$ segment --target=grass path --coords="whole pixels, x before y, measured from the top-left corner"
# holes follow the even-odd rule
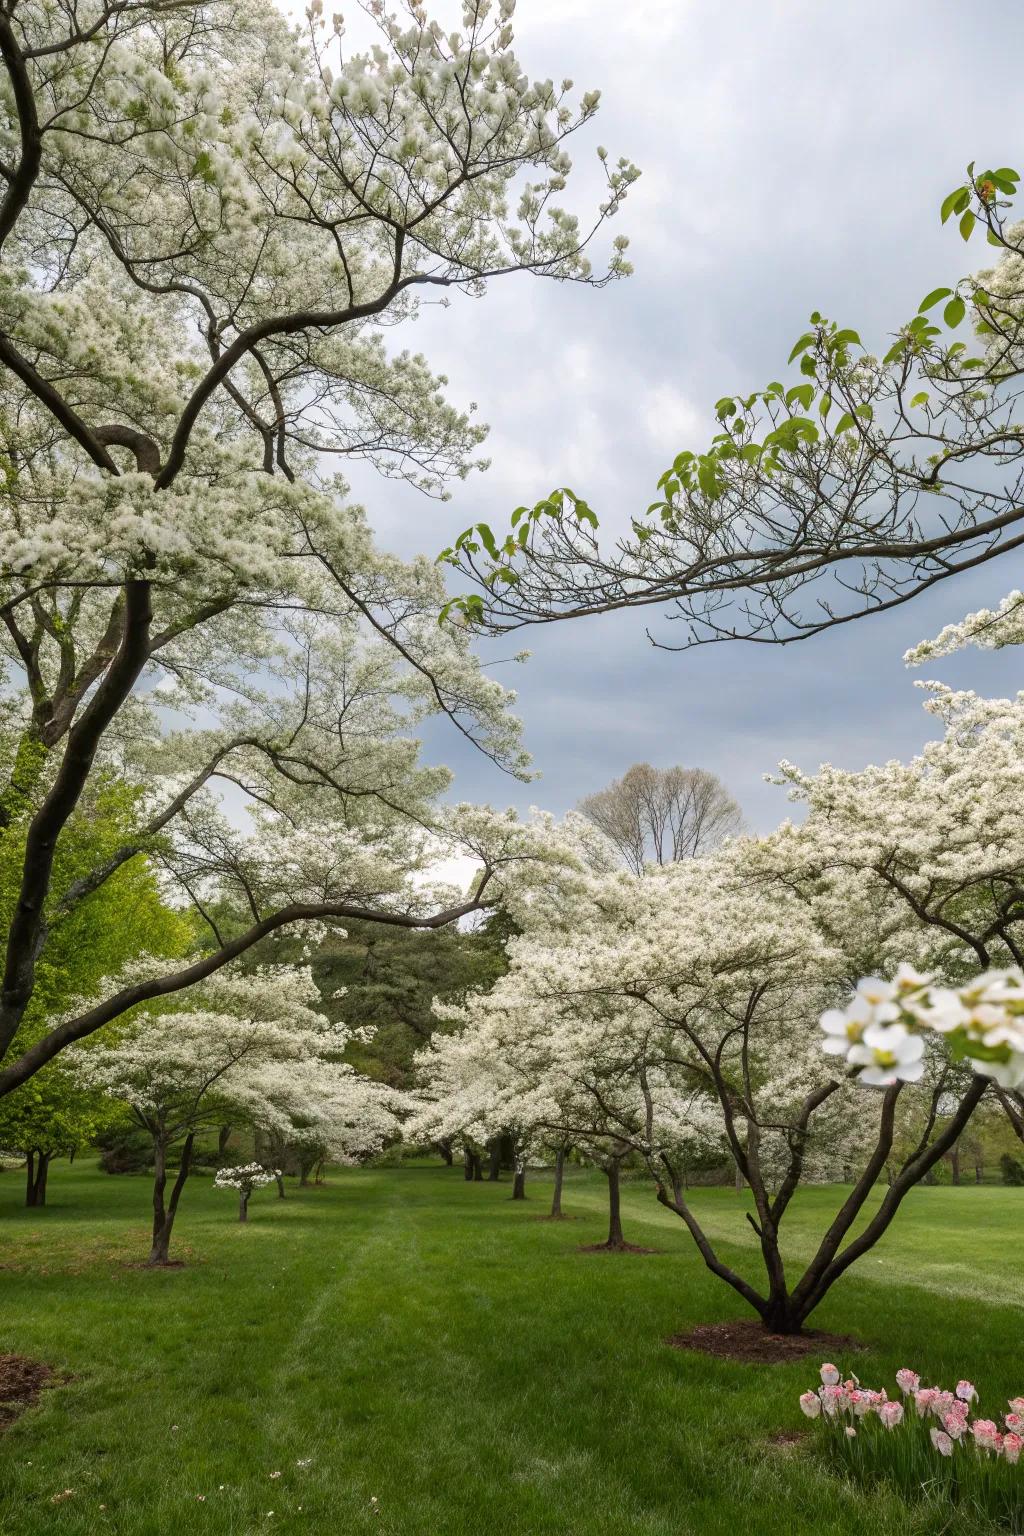
[[[603,1188],[598,1176],[573,1175],[566,1195],[574,1223],[541,1223],[547,1189],[535,1179],[527,1203],[511,1203],[509,1183],[466,1185],[457,1171],[405,1169],[337,1173],[325,1189],[260,1194],[240,1227],[231,1199],[197,1178],[182,1201],[179,1242],[186,1268],[152,1273],[128,1265],[146,1249],[146,1181],[56,1165],[50,1210],[23,1212],[14,1179],[0,1179],[0,1346],[51,1361],[72,1377],[16,1423],[0,1443],[1,1536],[248,1536],[271,1531],[336,1536],[815,1536],[975,1536],[978,1526],[883,1493],[869,1501],[825,1474],[803,1450],[778,1449],[770,1437],[802,1426],[795,1399],[811,1371],[804,1366],[747,1367],[668,1349],[663,1338],[695,1322],[742,1315],[742,1306],[704,1270],[675,1221],[639,1186],[625,1191],[627,1233],[664,1250],[652,1256],[583,1255],[576,1250],[603,1237]],[[993,1406],[1021,1386],[1019,1288],[1024,1191],[933,1189],[916,1194],[883,1254],[884,1270],[849,1277],[815,1321],[865,1340],[854,1367],[867,1382],[889,1381],[904,1362],[946,1379],[972,1374]],[[713,1231],[735,1258],[750,1254],[733,1191],[697,1193]],[[838,1195],[822,1189],[795,1205],[797,1248]]]

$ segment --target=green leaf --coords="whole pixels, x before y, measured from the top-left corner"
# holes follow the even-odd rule
[[[966,314],[966,306],[962,299],[956,296],[945,306],[943,317],[947,326],[954,328],[960,324]]]
[[[861,340],[857,332],[851,329],[845,329],[839,331],[832,340],[831,345],[836,348],[852,345],[862,346]]]
[[[797,341],[792,350],[788,359],[791,364],[801,353],[814,343],[816,335],[812,332],[804,335]]]
[[[792,406],[796,401],[805,410],[809,409],[815,393],[814,386],[810,384],[793,385],[786,394],[786,404]]]
[[[477,530],[488,554],[492,560],[497,560],[499,553],[498,546],[492,531],[488,525],[483,522],[477,525]]]
[[[969,197],[968,187],[962,186],[955,189],[943,200],[940,211],[941,221],[944,224],[953,212],[959,212],[963,209],[956,207],[961,198],[965,200],[963,206],[966,206],[966,201]]]
[[[712,465],[706,462],[702,462],[699,467],[698,474],[698,479],[701,490],[709,500],[715,500],[719,492],[719,484]]]
[[[830,395],[826,393],[822,397],[819,404],[819,416],[824,421],[828,414],[831,408],[832,402]]]
[[[976,216],[972,211],[968,210],[963,215],[960,221],[959,227],[962,238],[966,241],[969,240],[974,228],[976,221]]]
[[[923,314],[942,299],[951,296],[953,290],[948,287],[940,287],[931,291],[921,302],[919,306],[918,315]]]
[[[928,392],[922,391],[916,394],[910,401],[910,406],[913,408],[927,404],[929,397]]]
[[[855,424],[854,417],[849,412],[845,412],[840,418],[834,429],[835,435],[837,436],[854,428]]]

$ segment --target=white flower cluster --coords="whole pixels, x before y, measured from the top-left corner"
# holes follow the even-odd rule
[[[1013,1090],[1024,1083],[1024,972],[1016,968],[988,971],[958,989],[939,985],[910,966],[902,964],[890,982],[874,977],[861,980],[846,1008],[827,1010],[820,1020],[825,1054],[843,1057],[863,1085],[888,1086],[900,1081],[915,1082],[923,1076],[926,1039],[930,1032],[943,1037],[954,1059],[969,1059],[975,1071],[994,1080],[999,1086]]]
[[[280,1169],[271,1170],[258,1163],[253,1163],[237,1167],[226,1167],[218,1170],[214,1180],[214,1187],[220,1189],[231,1189],[248,1197],[254,1189],[271,1184],[281,1173]]]
[[[904,662],[909,666],[915,666],[929,660],[945,656],[972,644],[982,649],[999,649],[1006,646],[1024,643],[1024,593],[1014,590],[1004,597],[995,610],[981,609],[966,616],[962,621],[945,626],[934,639],[921,641],[904,654]]]

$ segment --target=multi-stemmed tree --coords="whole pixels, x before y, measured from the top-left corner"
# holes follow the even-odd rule
[[[570,83],[530,82],[512,51],[511,0],[465,0],[460,32],[447,33],[412,3],[394,18],[375,0],[365,8],[369,46],[348,50],[340,17],[328,29],[314,0],[305,30],[293,31],[269,0],[23,1],[0,12],[0,53],[8,81],[0,103],[0,608],[8,683],[2,707],[0,838],[22,849],[0,980],[0,1094],[10,1092],[61,1051],[137,1005],[197,984],[266,935],[298,920],[358,918],[406,927],[441,926],[485,905],[515,839],[505,823],[476,847],[484,872],[468,900],[441,901],[409,879],[462,831],[443,825],[433,804],[448,775],[418,762],[414,731],[423,715],[440,712],[500,765],[520,774],[526,765],[504,691],[482,674],[461,632],[436,625],[444,588],[430,561],[382,555],[332,465],[358,455],[434,494],[476,464],[482,431],[444,396],[423,358],[385,347],[385,329],[414,318],[418,295],[481,291],[490,278],[515,272],[599,285],[627,270],[620,236],[602,269],[587,254],[636,174],[628,163],[605,164],[607,195],[588,225],[564,208],[568,140],[596,111],[596,92],[570,105]],[[160,860],[170,888],[206,921],[210,944],[200,959],[123,986],[12,1052],[36,988],[39,966],[62,924],[141,850]],[[98,774],[110,767],[149,792],[123,842],[56,897],[53,874],[68,827]],[[248,915],[229,932],[216,921],[225,898]],[[237,800],[252,813],[241,831]]]
[[[603,832],[631,870],[640,875],[648,863],[664,864],[710,851],[727,837],[738,834],[743,824],[739,807],[718,778],[709,771],[678,766],[660,770],[645,762],[631,766],[621,778],[583,799],[579,810]]]
[[[1004,966],[1020,959],[1024,855],[1024,710],[1021,703],[937,692],[930,701],[947,730],[915,760],[847,774],[826,766],[811,778],[786,765],[782,776],[809,808],[805,821],[764,838],[739,840],[709,857],[645,871],[579,874],[560,910],[550,905],[510,948],[511,968],[488,995],[468,999],[459,1049],[463,1060],[498,1064],[521,1112],[611,1149],[627,1147],[646,1162],[662,1203],[685,1223],[708,1267],[748,1302],[769,1329],[797,1332],[843,1274],[885,1234],[907,1194],[952,1150],[986,1093],[1018,1091],[1024,1076],[1024,978],[994,974],[975,984],[977,969]],[[761,1288],[720,1252],[685,1193],[687,1137],[691,1146],[724,1145],[750,1191],[765,1280]],[[807,1177],[847,1177],[853,1181],[807,1262],[794,1275],[784,1250],[785,1220],[795,1194]],[[853,979],[875,969],[897,979],[863,981],[852,1004],[840,1011]],[[875,1185],[886,1172],[890,1180],[876,1209],[867,1212]]]

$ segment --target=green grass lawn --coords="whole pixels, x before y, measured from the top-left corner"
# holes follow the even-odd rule
[[[148,1182],[55,1164],[49,1209],[22,1211],[18,1175],[0,1177],[1,1349],[41,1358],[71,1373],[3,1436],[0,1530],[5,1536],[292,1532],[347,1536],[787,1536],[805,1533],[977,1533],[977,1521],[881,1492],[869,1499],[822,1470],[806,1445],[775,1445],[772,1436],[804,1426],[795,1398],[816,1376],[815,1363],[745,1367],[667,1348],[663,1338],[696,1322],[744,1316],[742,1304],[703,1268],[681,1226],[639,1183],[624,1192],[627,1239],[664,1250],[654,1256],[584,1255],[575,1250],[604,1236],[600,1178],[578,1173],[567,1182],[568,1223],[541,1223],[547,1185],[533,1178],[528,1202],[512,1204],[509,1183],[466,1185],[459,1170],[407,1168],[335,1173],[325,1188],[256,1194],[248,1226],[237,1225],[233,1198],[197,1177],[185,1192],[175,1241],[187,1268],[153,1272],[129,1266],[147,1251]],[[931,1188],[915,1191],[885,1243],[834,1290],[813,1323],[859,1336],[867,1347],[849,1364],[868,1385],[887,1385],[903,1363],[948,1383],[972,1376],[990,1413],[1024,1385],[1020,1330],[1024,1190]],[[694,1196],[709,1228],[734,1260],[752,1248],[741,1196],[716,1188]],[[792,1252],[798,1256],[840,1192],[817,1188],[794,1206]]]

